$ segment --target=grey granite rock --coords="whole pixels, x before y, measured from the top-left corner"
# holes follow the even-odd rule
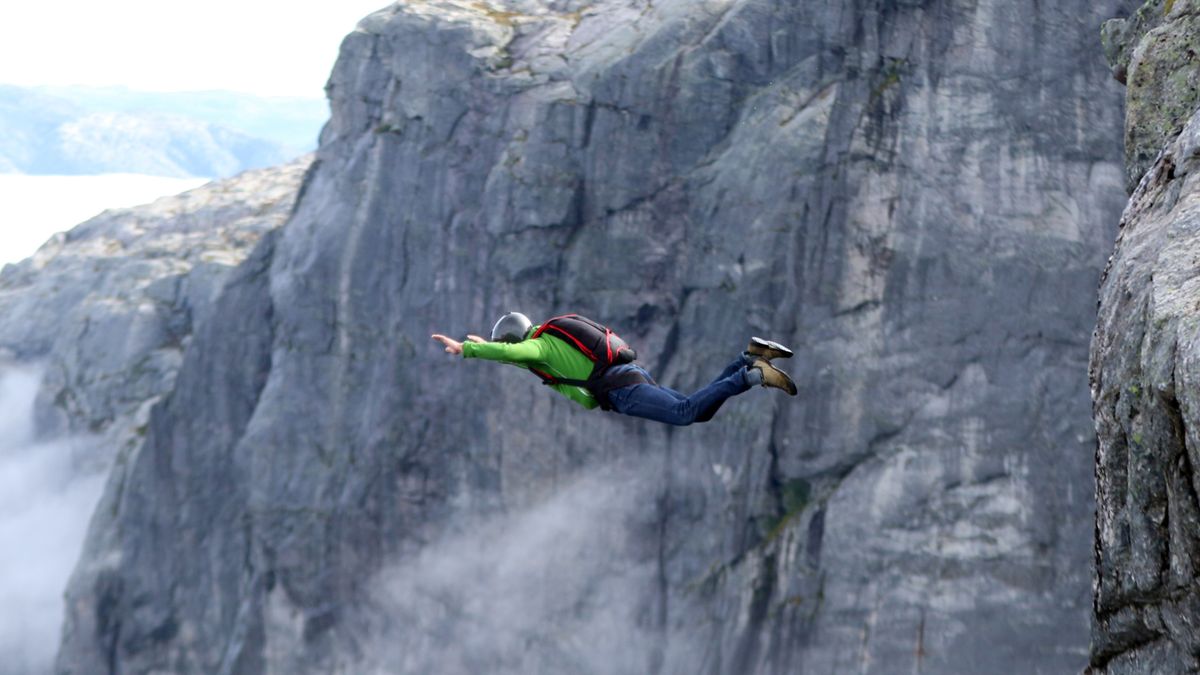
[[[1200,244],[1200,116],[1194,90],[1130,87],[1130,126],[1145,122],[1133,112],[1157,105],[1165,110],[1191,109],[1190,119],[1179,134],[1160,128],[1152,131],[1169,142],[1153,151],[1154,163],[1142,177],[1121,218],[1118,239],[1101,288],[1099,317],[1091,352],[1091,385],[1099,444],[1096,471],[1097,508],[1092,663],[1093,673],[1178,673],[1200,671],[1200,596],[1196,580],[1200,562],[1200,503],[1197,499],[1197,364],[1200,298],[1196,253]],[[1143,37],[1136,49],[1143,62],[1165,64],[1193,41],[1194,35],[1167,24]],[[1188,68],[1177,64],[1164,77],[1192,78]],[[1169,15],[1187,17],[1192,2]]]
[[[1104,66],[1096,30],[1126,3],[1089,0],[805,3],[782,0],[495,2],[412,0],[370,15],[346,40],[327,87],[333,109],[311,178],[292,218],[238,269],[187,350],[173,391],[153,408],[144,443],[117,464],[69,592],[59,673],[109,672],[1063,673],[1087,664],[1092,435],[1084,376],[1096,281],[1123,201],[1120,91]],[[514,370],[444,358],[427,335],[481,330],[510,307],[538,316],[574,309],[613,324],[663,382],[685,391],[704,383],[756,333],[793,345],[797,400],[758,390],[729,402],[709,426],[678,429],[578,409]]]
[[[1162,23],[1169,9],[1173,9],[1174,1],[1162,0],[1153,0],[1142,5],[1132,16],[1115,18],[1105,21],[1101,28],[1101,40],[1105,55],[1110,65],[1114,78],[1123,84],[1127,82],[1128,71],[1134,50],[1144,35]]]
[[[1193,0],[1155,0],[1146,4],[1129,20],[1116,19],[1105,23],[1103,34],[1106,54],[1117,78],[1127,85],[1127,105],[1125,131],[1127,184],[1131,192],[1151,165],[1162,148],[1178,134],[1200,102],[1200,5]]]
[[[1200,148],[1200,115],[1195,116],[1175,142],[1169,145],[1131,198],[1102,290],[1100,317],[1092,348],[1092,387],[1099,444],[1097,459],[1096,627],[1092,650],[1096,672],[1192,672],[1200,667],[1195,655],[1200,636],[1194,624],[1200,613],[1200,599],[1196,595],[1196,570],[1200,560],[1200,508],[1196,495],[1196,388],[1194,382],[1198,292],[1194,260],[1200,226],[1196,158]]]
[[[0,352],[7,352],[11,360],[43,363],[45,374],[38,412],[40,436],[108,430],[116,423],[125,433],[144,423],[149,403],[170,391],[194,324],[206,320],[223,280],[265,232],[280,226],[290,213],[303,177],[312,160],[311,156],[280,167],[249,172],[140,207],[109,210],[66,232],[55,235],[34,256],[0,270]]]

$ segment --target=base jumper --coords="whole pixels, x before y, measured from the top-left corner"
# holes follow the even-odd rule
[[[755,385],[779,389],[794,396],[798,390],[789,375],[770,363],[772,359],[792,357],[793,352],[777,342],[753,337],[746,348],[711,382],[689,396],[657,384],[649,372],[636,362],[636,353],[620,338],[606,327],[582,316],[571,314],[550,319],[537,326],[520,312],[510,312],[499,319],[493,328],[490,342],[476,335],[469,335],[461,342],[438,333],[431,337],[443,344],[447,353],[511,364],[530,370],[547,385],[588,409],[597,408],[674,425],[708,422],[728,398],[745,392]]]

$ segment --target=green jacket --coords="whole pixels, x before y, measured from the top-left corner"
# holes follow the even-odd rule
[[[557,337],[545,334],[535,339],[527,339],[519,343],[488,342],[484,343],[463,342],[463,358],[478,358],[505,363],[527,369],[533,367],[554,377],[581,380],[586,380],[591,373],[594,365],[583,353]],[[588,409],[596,408],[599,404],[591,393],[582,387],[566,385],[550,385],[553,389]]]

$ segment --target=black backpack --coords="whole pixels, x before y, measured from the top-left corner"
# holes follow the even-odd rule
[[[547,385],[569,385],[583,387],[591,391],[604,410],[610,409],[605,394],[612,389],[650,381],[637,371],[622,373],[614,377],[605,377],[605,373],[613,366],[634,362],[637,357],[636,351],[610,329],[592,320],[577,314],[570,314],[546,320],[529,339],[536,339],[546,333],[563,340],[589,358],[594,364],[593,369],[587,380],[556,378],[538,369],[530,369]]]

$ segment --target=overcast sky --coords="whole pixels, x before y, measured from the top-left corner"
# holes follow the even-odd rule
[[[364,15],[392,4],[386,0],[331,0],[308,2],[289,0],[202,0],[194,3],[175,0],[66,0],[42,3],[28,0],[0,3],[0,83],[22,85],[121,85],[140,90],[168,91],[220,89],[274,96],[324,97],[323,87],[335,60],[340,41]]]
[[[66,0],[43,2],[13,0],[0,3],[0,83],[25,86],[54,85],[121,86],[144,91],[230,90],[269,96],[292,96],[320,99],[343,37],[367,14],[392,4],[387,0],[331,0],[308,2],[289,0],[202,0],[196,3],[173,0]],[[75,178],[7,176],[0,180],[0,265],[26,257],[53,232],[66,229],[105,208],[145,203],[162,194],[172,194],[201,181],[175,181],[146,177],[83,179]],[[65,188],[73,198],[60,199]]]

